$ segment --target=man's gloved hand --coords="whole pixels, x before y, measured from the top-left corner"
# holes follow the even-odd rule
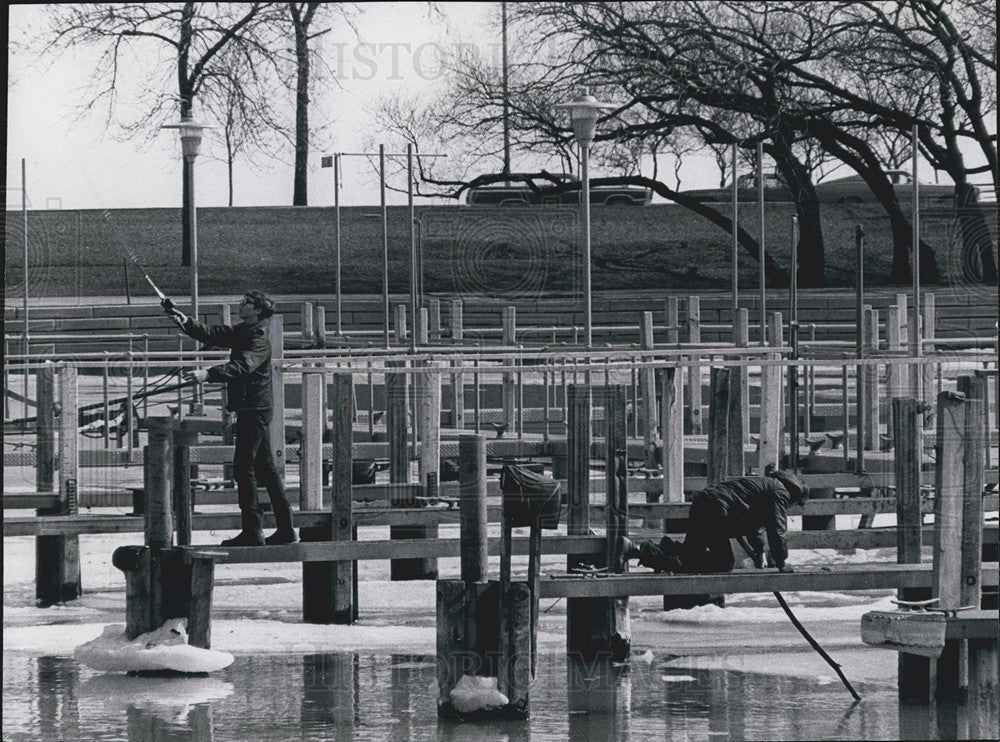
[[[171,306],[171,308],[167,310],[167,314],[178,327],[183,327],[186,323],[188,318],[184,313]]]
[[[203,369],[194,369],[196,370],[182,371],[182,378],[189,383],[200,383],[206,381],[208,377],[208,371]]]

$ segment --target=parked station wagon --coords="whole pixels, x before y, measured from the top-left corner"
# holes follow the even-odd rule
[[[535,178],[530,179],[538,188],[538,192],[522,181],[507,183],[496,183],[470,188],[467,193],[466,200],[467,205],[490,205],[513,206],[580,204],[581,189],[558,192],[555,184],[546,179]],[[651,201],[652,192],[649,188],[634,186],[592,186],[590,190],[591,205],[645,205]],[[565,184],[580,182],[576,175],[557,175],[556,179]],[[515,178],[524,178],[524,175],[514,175]]]
[[[819,202],[824,203],[848,204],[855,203],[872,203],[877,202],[875,195],[859,174],[819,183],[815,187]],[[894,169],[885,171],[894,190],[897,200],[902,204],[911,202],[913,195],[913,181],[911,173],[905,170]],[[933,203],[939,206],[950,204],[954,202],[954,187],[950,185],[921,184],[919,186],[919,196],[924,204]]]

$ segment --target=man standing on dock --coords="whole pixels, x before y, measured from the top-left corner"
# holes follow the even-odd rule
[[[626,559],[639,558],[639,564],[661,572],[706,573],[731,571],[735,562],[730,542],[731,537],[740,539],[752,556],[755,566],[759,568],[764,564],[765,535],[773,564],[785,573],[794,570],[786,564],[788,553],[786,542],[788,505],[804,502],[806,492],[801,480],[791,472],[779,470],[762,477],[740,477],[717,483],[696,494],[690,507],[687,534],[683,544],[678,544],[666,535],[658,544],[651,541],[636,543],[623,538],[623,553]]]
[[[234,472],[241,512],[242,530],[236,537],[223,541],[222,546],[255,546],[293,543],[297,540],[284,487],[276,468],[268,434],[272,413],[271,345],[265,322],[273,313],[273,303],[262,291],[246,291],[238,310],[241,322],[233,326],[223,325],[205,326],[169,305],[164,305],[167,312],[184,333],[203,343],[231,349],[228,363],[183,373],[186,380],[199,383],[204,381],[227,384],[228,400],[227,409],[236,414]],[[262,513],[257,494],[257,481],[267,489],[278,529],[265,540],[262,528]]]

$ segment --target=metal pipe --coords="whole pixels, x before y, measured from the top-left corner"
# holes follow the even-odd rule
[[[380,199],[382,220],[383,252],[382,256],[383,262],[382,286],[383,302],[384,342],[385,348],[390,348],[389,309],[388,257],[388,217],[386,197],[385,148],[384,144],[379,144]]]
[[[863,333],[864,301],[864,252],[865,234],[861,225],[857,225],[855,234],[856,250],[856,356],[858,360],[863,360],[866,355]],[[866,373],[860,364],[856,370],[855,378],[856,382],[856,446],[857,454],[856,471],[860,473],[864,472],[864,450],[865,406],[866,401],[863,392],[863,380]]]
[[[335,231],[335,288],[336,310],[336,331],[339,337],[342,332],[342,307],[341,300],[342,296],[341,251],[341,224],[340,201],[340,153],[336,153],[333,158],[334,170]]]
[[[738,195],[737,172],[737,143],[733,141],[732,148],[732,245],[731,255],[732,271],[731,281],[732,285],[732,307],[734,324],[738,305]]]
[[[790,317],[789,328],[791,351],[791,358],[797,361],[799,354],[797,304],[798,262],[797,248],[798,242],[798,216],[793,214],[791,232],[791,266],[790,299]],[[790,458],[791,468],[794,472],[798,468],[799,448],[799,421],[798,392],[799,388],[798,371],[798,365],[789,365],[790,432]]]
[[[765,226],[763,158],[763,142],[758,142],[757,147],[758,208],[759,228],[759,255],[758,278],[760,298],[761,324],[761,346],[765,346],[767,342],[766,287],[765,272]]]
[[[418,266],[417,247],[416,243],[413,180],[413,143],[407,143],[407,190],[409,221],[410,251],[410,311],[414,321],[414,331],[411,335],[410,344],[411,350],[415,350],[418,343],[418,335],[426,328],[420,328],[420,332],[417,332],[417,327],[419,315],[417,304],[417,270]]]
[[[592,348],[592,318],[591,251],[590,191],[589,164],[589,142],[580,142],[581,154],[582,196],[581,201],[583,214],[584,230],[584,289],[585,311],[585,342],[588,349]]]

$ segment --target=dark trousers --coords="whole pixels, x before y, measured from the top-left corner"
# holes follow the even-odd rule
[[[696,498],[690,509],[687,534],[682,545],[665,535],[658,544],[649,541],[640,543],[639,563],[658,572],[708,573],[731,571],[735,562],[729,538],[726,534],[723,512],[713,500]]]
[[[687,571],[698,573],[723,572],[733,570],[735,560],[725,522],[725,516],[715,499],[696,496],[690,509],[687,535],[683,544],[681,557]]]
[[[262,513],[257,494],[258,483],[266,488],[270,500],[278,531],[286,531],[292,528],[290,508],[281,479],[276,468],[269,438],[268,425],[271,419],[271,412],[266,410],[254,411],[240,411],[236,413],[235,450],[233,467],[242,519],[242,529],[244,533],[260,536],[262,532]]]

